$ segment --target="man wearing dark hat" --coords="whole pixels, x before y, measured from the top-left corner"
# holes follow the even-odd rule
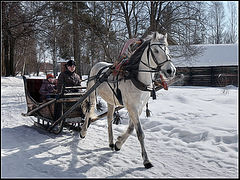
[[[66,92],[79,92],[79,90],[78,89],[74,89],[64,90],[66,88],[64,87],[81,86],[81,81],[82,81],[79,75],[75,72],[76,66],[74,61],[73,60],[69,60],[65,65],[66,70],[63,72],[61,72],[58,78],[57,87],[57,92],[58,94],[62,94],[63,91]],[[63,111],[62,112],[63,107],[61,103],[56,103],[55,106],[55,120],[56,120],[61,116]]]
[[[75,72],[76,66],[74,61],[73,60],[69,60],[65,65],[66,69],[64,72],[61,72],[58,78],[57,89],[57,93],[61,93],[64,87],[81,86],[81,79],[79,75]],[[70,91],[73,92],[73,90]]]

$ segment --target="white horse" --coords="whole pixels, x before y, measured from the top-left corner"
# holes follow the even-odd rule
[[[151,94],[150,90],[144,90],[141,88],[135,86],[137,86],[131,79],[123,80],[118,81],[118,87],[121,92],[123,105],[127,110],[130,118],[128,127],[125,133],[118,137],[116,142],[114,146],[113,137],[112,124],[114,111],[116,107],[121,105],[116,97],[113,92],[113,89],[116,90],[116,83],[112,82],[115,78],[112,74],[108,78],[109,82],[103,82],[96,90],[96,94],[102,97],[107,103],[108,107],[108,111],[107,115],[108,123],[109,145],[113,150],[114,147],[116,151],[120,150],[122,146],[134,129],[135,128],[137,135],[139,141],[141,146],[143,161],[145,168],[150,168],[153,166],[150,162],[148,158],[144,143],[144,135],[139,118],[139,117],[142,112],[143,108],[149,100]],[[139,59],[137,73],[137,82],[139,83],[147,89],[153,88],[152,78],[154,72],[160,72],[166,81],[175,77],[176,69],[172,63],[169,54],[167,39],[167,34],[163,35],[155,32],[146,38],[144,42],[145,46]],[[95,113],[96,97],[94,91],[89,98],[90,104],[90,108],[89,113],[86,114],[86,119],[84,123],[80,132],[80,135],[83,139],[86,135],[87,130],[89,123],[89,119],[96,117]],[[90,77],[96,76],[100,70],[104,73],[107,69],[102,69],[112,64],[104,62],[99,62],[93,66],[90,72]],[[87,90],[91,88],[95,83],[94,79],[88,82]],[[134,61],[130,58],[129,62]],[[140,49],[142,45],[137,49]],[[131,71],[131,65],[130,67],[130,73]]]

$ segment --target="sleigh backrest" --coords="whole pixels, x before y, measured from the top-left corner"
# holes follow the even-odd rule
[[[41,87],[42,83],[44,79],[27,79],[24,75],[23,77],[25,92],[26,97],[31,98],[31,100],[38,102],[40,102],[40,95],[39,91]]]
[[[40,89],[43,81],[45,79],[27,79],[27,88],[31,97],[35,100],[35,101],[40,102],[40,96],[41,96],[39,92]]]

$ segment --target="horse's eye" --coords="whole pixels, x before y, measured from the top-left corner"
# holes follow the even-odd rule
[[[154,53],[158,53],[160,52],[156,49],[154,49]]]

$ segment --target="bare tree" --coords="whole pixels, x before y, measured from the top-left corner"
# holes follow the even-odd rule
[[[81,63],[82,65],[80,58],[80,54],[79,37],[78,24],[78,20],[77,20],[79,15],[78,10],[79,12],[78,6],[78,2],[72,2],[72,9],[73,25],[73,43],[74,55],[74,59],[76,63],[77,69],[76,67],[76,72],[81,76],[79,77],[83,76],[81,74]]]
[[[122,24],[123,23],[127,30],[126,33],[128,34],[127,38],[130,39],[134,37],[136,37],[143,34],[143,30],[145,27],[147,16],[147,14],[145,13],[147,9],[146,6],[146,2],[140,1],[127,1],[125,2],[119,2],[119,6],[121,7],[119,10],[118,14],[120,18],[119,20]]]
[[[3,21],[2,25],[3,29],[3,35],[4,57],[4,65],[5,71],[4,71],[6,76],[11,76],[9,75],[15,76],[15,72],[16,68],[13,66],[19,63],[15,63],[16,59],[15,55],[16,47],[17,42],[21,39],[30,37],[34,39],[35,32],[35,28],[36,24],[40,23],[43,17],[39,16],[46,6],[46,3],[34,3],[30,6],[24,2],[3,2],[2,5],[2,13]]]
[[[25,37],[17,40],[14,53],[14,57],[16,57],[14,61],[14,70],[15,74],[17,74],[21,73],[21,75],[28,74],[35,72],[39,73],[38,72],[39,68],[38,69],[39,64],[37,60],[36,44],[36,40],[30,37]]]
[[[237,10],[236,2],[228,2],[228,7],[230,14],[230,15],[227,22],[228,27],[226,31],[225,39],[225,43],[235,43],[237,41],[238,37],[238,28],[237,30],[238,26],[237,26],[238,21]]]
[[[51,43],[52,47],[53,67],[53,71],[55,78],[57,75],[57,47],[56,40],[58,31],[57,26],[57,17],[53,9],[52,20],[52,25],[51,23],[52,31],[52,36],[53,34],[51,41],[52,39]]]
[[[100,50],[98,58],[98,62],[101,57],[103,61],[107,61],[112,62],[113,60],[112,51],[114,51],[114,47],[113,49],[111,45],[114,44],[115,34],[113,31],[112,24],[113,2],[90,2],[92,3],[88,3],[89,7],[89,13],[84,15],[86,16],[81,18],[82,22],[80,23],[85,26],[88,33],[87,35],[90,36],[90,42],[92,45],[94,40],[95,42],[95,47],[91,47],[94,48],[101,48],[97,50],[99,51]],[[93,54],[92,51],[91,54]]]
[[[132,34],[130,22],[130,17],[132,14],[133,8],[132,6],[129,10],[129,1],[125,1],[127,2],[120,2],[124,15],[124,16],[126,23],[127,30],[129,39],[133,38],[132,37]]]
[[[210,43],[215,44],[220,44],[223,42],[224,30],[225,23],[224,18],[224,10],[223,3],[218,1],[212,1],[209,6],[209,25],[209,39]]]

